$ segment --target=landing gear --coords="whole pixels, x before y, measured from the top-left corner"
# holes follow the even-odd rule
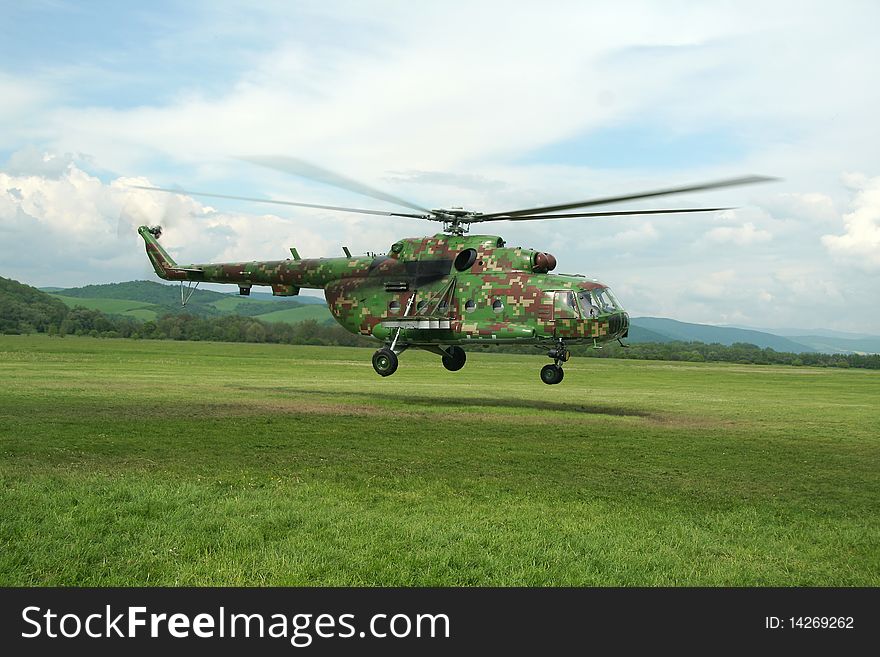
[[[466,362],[466,352],[461,348],[457,346],[452,346],[447,349],[442,357],[442,363],[445,368],[450,371],[457,371],[463,368]]]
[[[564,370],[560,366],[553,364],[548,364],[543,367],[540,373],[541,379],[545,384],[552,385],[560,383],[564,377]]]
[[[570,354],[564,341],[560,338],[554,348],[548,351],[548,356],[554,360],[553,365],[547,365],[542,368],[540,373],[541,379],[545,384],[552,385],[560,383],[564,377],[564,373],[561,364],[569,360]]]
[[[398,364],[398,357],[391,349],[384,347],[374,353],[372,359],[372,364],[376,372],[381,376],[386,377],[391,375],[397,370]]]

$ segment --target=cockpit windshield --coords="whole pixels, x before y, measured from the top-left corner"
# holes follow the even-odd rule
[[[609,288],[596,288],[592,290],[583,290],[578,292],[577,297],[582,315],[585,319],[596,317],[601,314],[620,312],[622,308],[617,300]]]

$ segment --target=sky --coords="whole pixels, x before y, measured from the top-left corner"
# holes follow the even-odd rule
[[[776,328],[795,326],[880,334],[880,82],[877,2],[469,2],[87,2],[0,2],[0,275],[38,286],[70,286],[137,279],[156,280],[132,226],[163,223],[163,242],[179,263],[286,258],[292,245],[305,257],[386,251],[397,239],[436,233],[436,223],[164,194],[131,188],[140,184],[385,210],[399,209],[386,203],[256,166],[239,158],[281,154],[306,160],[428,207],[460,206],[489,213],[753,174],[780,177],[778,182],[615,205],[608,208],[734,207],[723,212],[486,224],[510,244],[552,252],[562,273],[584,273],[609,285],[630,313],[704,323]]]

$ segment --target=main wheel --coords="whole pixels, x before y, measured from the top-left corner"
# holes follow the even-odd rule
[[[548,364],[542,368],[540,373],[541,379],[545,384],[552,385],[560,383],[564,377],[564,372],[562,368],[554,364]]]
[[[391,349],[385,348],[381,348],[374,353],[372,359],[372,364],[376,372],[381,376],[386,377],[392,375],[396,370],[398,366],[398,357]]]
[[[463,368],[466,362],[466,352],[461,348],[457,346],[451,346],[446,350],[447,354],[442,357],[443,366],[450,371],[457,371]]]

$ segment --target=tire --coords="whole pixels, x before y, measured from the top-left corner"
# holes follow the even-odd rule
[[[554,364],[548,364],[541,369],[540,375],[541,379],[545,384],[552,385],[560,383],[564,377],[564,372],[562,368]]]
[[[372,364],[375,370],[380,376],[385,377],[392,375],[397,370],[399,361],[397,356],[394,352],[387,348],[381,348],[374,353],[372,357]]]
[[[457,346],[453,346],[446,350],[447,354],[442,357],[443,366],[450,371],[457,371],[463,368],[466,362],[466,352],[461,348]]]

